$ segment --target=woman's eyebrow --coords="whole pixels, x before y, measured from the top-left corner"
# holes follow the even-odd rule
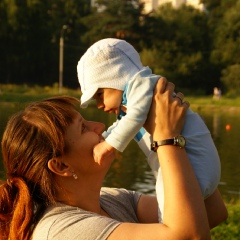
[[[78,122],[79,120],[80,125],[82,123],[83,119],[80,115]]]

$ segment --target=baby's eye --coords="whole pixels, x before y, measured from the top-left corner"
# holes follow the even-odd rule
[[[98,92],[97,91],[93,97],[93,99],[98,100],[96,99],[100,99],[103,93],[104,92],[99,91]]]
[[[104,92],[98,92],[97,95],[99,97],[101,97],[103,93]]]

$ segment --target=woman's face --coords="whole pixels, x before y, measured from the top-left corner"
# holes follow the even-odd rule
[[[95,145],[103,141],[102,133],[105,127],[103,123],[87,121],[81,116],[81,114],[76,111],[76,115],[74,119],[72,124],[67,128],[66,135],[67,150],[63,157],[65,161],[69,163],[73,168],[76,173],[80,173],[79,172],[87,174],[93,173],[100,170],[103,166],[99,166],[99,164],[94,161],[93,154],[93,149]],[[115,156],[114,157],[114,153],[106,162],[105,166],[109,167]]]

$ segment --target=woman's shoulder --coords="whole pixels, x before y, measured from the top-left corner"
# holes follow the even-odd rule
[[[124,189],[112,188],[104,188],[101,189],[100,201],[101,207],[112,217],[110,218],[99,215],[99,214],[87,211],[83,209],[59,203],[48,207],[35,228],[32,239],[36,240],[65,239],[104,239],[122,222],[128,221],[129,222],[137,222],[136,209],[137,204],[140,194],[136,192]]]
[[[139,199],[141,195],[141,193],[135,191],[129,190],[122,188],[111,188],[103,187],[100,194],[101,198],[102,201],[107,200],[109,203],[109,201],[118,202],[125,204],[128,202],[129,202],[133,205],[137,205]]]
[[[97,237],[101,236],[103,240],[111,231],[120,224],[120,223],[111,218],[107,218],[95,213],[83,210],[79,208],[66,205],[59,203],[55,205],[48,208],[39,222],[36,227],[33,234],[33,240],[62,239],[100,239]]]
[[[101,191],[101,199],[100,197],[101,206],[111,217],[119,221],[124,222],[138,222],[137,213],[137,207],[139,199],[141,195],[140,193],[133,191],[128,190],[121,188],[102,188]]]
[[[115,198],[115,197],[118,198],[139,198],[141,194],[141,193],[132,190],[128,190],[124,188],[114,188],[106,187],[102,187],[101,190],[100,194],[101,198],[107,197],[111,196]]]

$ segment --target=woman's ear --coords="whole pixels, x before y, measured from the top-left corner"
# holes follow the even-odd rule
[[[67,164],[66,164],[59,160],[55,158],[48,160],[48,168],[53,172],[58,175],[63,176],[72,176],[72,174],[71,167]]]

